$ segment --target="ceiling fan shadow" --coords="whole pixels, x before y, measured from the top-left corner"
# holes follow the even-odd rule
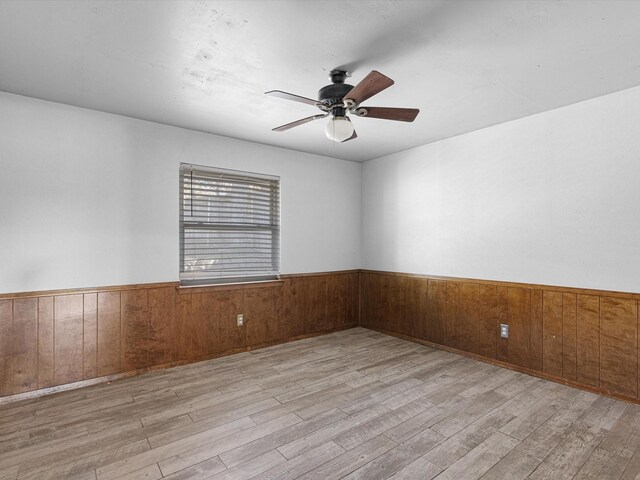
[[[398,4],[397,15],[389,16],[383,28],[378,28],[369,36],[363,35],[356,37],[362,40],[353,43],[349,49],[349,55],[353,60],[342,63],[335,68],[353,73],[364,67],[372,65],[382,65],[409,53],[413,50],[433,42],[444,33],[456,29],[470,21],[477,21],[483,10],[483,2],[475,1],[461,1],[442,0],[429,2],[407,2]],[[406,9],[412,9],[411,15],[407,15]]]

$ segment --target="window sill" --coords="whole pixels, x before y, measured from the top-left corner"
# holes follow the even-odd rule
[[[214,291],[225,291],[243,289],[277,287],[283,287],[284,281],[279,279],[277,280],[272,280],[240,282],[203,285],[181,285],[176,287],[178,294],[199,293]]]

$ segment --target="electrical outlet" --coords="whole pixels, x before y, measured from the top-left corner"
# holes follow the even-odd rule
[[[509,325],[507,324],[500,324],[500,334],[501,338],[508,338],[509,336]]]
[[[238,314],[237,317],[237,326],[239,327],[244,325],[244,314]]]

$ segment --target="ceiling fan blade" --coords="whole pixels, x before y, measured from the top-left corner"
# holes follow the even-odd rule
[[[298,120],[272,129],[274,131],[284,131],[303,124],[325,117],[329,114],[318,114]]]
[[[339,143],[344,143],[350,140],[354,139],[358,137],[356,132],[355,129],[352,135],[352,136],[341,142]]]
[[[347,99],[353,100],[357,105],[394,84],[394,81],[377,71],[373,70],[347,94],[343,99],[346,103]]]
[[[413,122],[419,113],[419,109],[407,108],[372,107],[363,106],[358,109],[358,111],[364,110],[365,112],[360,113],[361,116],[366,117],[400,121],[409,122]]]
[[[265,92],[265,94],[284,99],[295,101],[312,105],[316,106],[319,102],[315,100],[286,92],[277,90]]]

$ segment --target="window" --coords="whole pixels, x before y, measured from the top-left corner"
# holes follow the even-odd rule
[[[183,284],[202,284],[273,279],[278,277],[280,260],[279,177],[181,164],[180,169],[180,279]]]

